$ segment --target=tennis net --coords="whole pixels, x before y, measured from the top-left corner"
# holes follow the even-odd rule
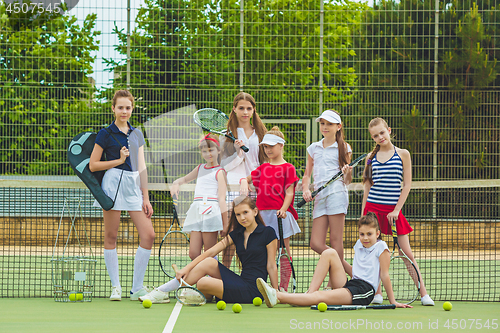
[[[410,235],[410,244],[421,269],[425,283],[430,295],[436,300],[491,301],[500,301],[500,257],[498,253],[500,228],[500,180],[477,180],[469,181],[415,182],[403,210],[414,230]],[[73,177],[52,179],[4,177],[0,181],[0,274],[1,282],[0,297],[53,297],[50,262],[65,198],[81,198],[81,209],[77,213],[77,223],[84,223],[96,260],[94,297],[108,297],[111,287],[103,259],[103,226],[101,210],[92,207],[93,197],[83,184]],[[172,210],[167,184],[150,184],[150,195],[155,211],[153,218],[156,239],[144,284],[159,286],[169,279],[160,270],[158,262],[158,245],[171,224]],[[299,293],[306,291],[319,256],[308,247],[312,223],[312,203],[298,209],[301,232],[291,238],[293,260],[297,275]],[[120,277],[123,290],[130,289],[132,283],[134,255],[139,242],[138,234],[128,214],[123,213],[118,236],[118,249],[120,265]],[[352,247],[357,239],[357,220],[360,216],[363,187],[359,184],[350,184],[350,204],[344,230],[344,255],[350,263],[353,255]],[[181,190],[180,211],[186,211],[191,202],[194,185],[185,185]],[[62,224],[70,226],[70,216],[64,215]],[[392,238],[383,237],[392,249]],[[301,192],[296,192],[296,204],[301,198]],[[238,264],[233,260],[233,269],[238,270]]]

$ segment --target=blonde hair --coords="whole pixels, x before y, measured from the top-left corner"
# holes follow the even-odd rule
[[[214,148],[215,147],[219,153],[217,159],[217,160],[220,165],[221,160],[221,156],[220,154],[221,150],[220,145],[213,141],[212,140],[219,142],[218,137],[213,134],[210,134],[202,136],[198,144],[198,147],[201,151],[201,149],[206,147],[210,148]]]
[[[367,163],[364,170],[363,175],[363,180],[362,182],[364,183],[368,181],[371,185],[373,185],[372,174],[372,161],[375,156],[380,149],[380,145],[376,144],[372,151],[369,155],[367,159]],[[383,118],[378,117],[371,120],[368,126],[368,130],[369,129],[380,124],[383,124],[386,129],[390,129],[387,123]]]
[[[284,135],[280,130],[278,126],[274,126],[265,134],[272,134],[277,136],[285,140]]]

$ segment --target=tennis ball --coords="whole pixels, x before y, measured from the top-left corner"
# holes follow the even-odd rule
[[[142,303],[143,307],[146,308],[150,308],[152,305],[152,301],[149,299],[145,299]]]
[[[232,311],[235,313],[240,313],[242,310],[242,306],[240,304],[236,303],[232,306]]]
[[[76,299],[76,295],[75,293],[71,293],[70,295],[69,293],[69,300],[74,302],[75,300],[76,302],[77,297]]]
[[[83,294],[81,293],[77,293],[76,296],[76,300],[79,301],[83,300]]]
[[[320,312],[325,312],[327,309],[327,304],[323,302],[320,302],[317,307]]]
[[[446,311],[450,311],[452,308],[452,304],[448,301],[447,301],[443,303],[443,309]]]
[[[224,310],[226,307],[226,303],[222,300],[221,300],[217,302],[217,306],[216,304],[218,310]]]
[[[259,297],[255,297],[253,300],[253,304],[256,306],[258,306],[262,305],[262,299]]]

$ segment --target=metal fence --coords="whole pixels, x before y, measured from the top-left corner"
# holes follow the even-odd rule
[[[413,0],[361,2],[342,0],[263,1],[149,0],[105,1],[83,0],[62,15],[33,16],[28,13],[9,11],[9,1],[0,2],[0,175],[73,176],[66,160],[66,148],[73,136],[84,130],[96,131],[113,121],[109,101],[116,89],[129,88],[137,99],[132,124],[140,127],[156,117],[186,106],[213,107],[229,113],[234,95],[243,90],[252,94],[257,102],[257,111],[269,126],[276,124],[282,128],[290,144],[285,156],[300,171],[305,164],[305,147],[320,137],[314,118],[323,110],[334,107],[343,117],[346,139],[356,155],[371,150],[373,145],[366,126],[373,117],[384,117],[393,129],[395,144],[412,152],[413,180],[434,182],[446,180],[500,179],[500,112],[498,108],[500,80],[498,76],[500,0],[417,1]],[[451,188],[441,196],[435,190],[427,192],[434,205],[428,218],[436,219],[436,202],[457,191]],[[484,211],[468,204],[466,217],[481,219]],[[498,201],[498,190],[486,193],[492,208]],[[452,210],[452,204],[447,203],[444,209]],[[467,197],[468,189],[458,191]]]

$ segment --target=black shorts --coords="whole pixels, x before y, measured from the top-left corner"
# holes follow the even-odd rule
[[[343,288],[349,289],[352,296],[352,305],[369,305],[373,299],[375,294],[375,290],[373,289],[372,285],[365,281],[360,279],[354,279],[347,281]]]

